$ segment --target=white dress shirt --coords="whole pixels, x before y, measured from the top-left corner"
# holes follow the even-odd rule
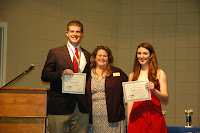
[[[80,72],[84,72],[83,71],[87,63],[84,53],[83,53],[81,48],[80,45],[80,44],[76,47],[78,51],[79,59],[80,63],[79,64]],[[74,57],[73,51],[75,54],[75,48],[68,40],[68,46],[67,47],[72,61],[73,63],[73,55]]]

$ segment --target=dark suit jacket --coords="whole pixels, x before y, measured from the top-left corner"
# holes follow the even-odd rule
[[[120,69],[115,67],[111,67],[112,72],[113,72],[109,77],[106,77],[105,84],[105,89],[106,101],[108,118],[108,122],[117,122],[121,120],[125,119],[125,110],[123,100],[123,93],[122,82],[127,82],[128,80],[128,78],[126,74]],[[92,102],[91,85],[91,75],[89,78],[86,86],[87,90],[88,99],[89,107],[90,123],[92,123]],[[113,76],[113,73],[121,73],[120,74],[120,76]]]
[[[74,94],[62,93],[62,86],[61,73],[66,69],[70,69],[74,71],[73,63],[72,63],[68,49],[66,45],[56,48],[50,50],[48,54],[47,59],[42,72],[42,77],[41,75],[42,80],[46,82],[50,82],[50,89],[48,92],[47,109],[47,113],[50,114],[58,115],[65,114],[70,114],[74,111],[76,103],[77,101],[80,112],[84,113],[88,113],[88,104],[86,95],[82,94]],[[82,48],[82,50],[85,56],[87,63],[83,72],[83,73],[87,73],[87,80],[90,73],[90,66],[89,68],[90,62],[90,53],[86,51],[86,50]]]

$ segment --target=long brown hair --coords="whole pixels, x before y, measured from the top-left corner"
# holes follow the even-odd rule
[[[149,50],[150,54],[151,56],[152,54],[152,58],[149,61],[148,75],[148,79],[155,84],[155,86],[156,88],[159,83],[158,79],[157,78],[158,63],[157,60],[156,56],[155,51],[151,44],[147,43],[143,43],[141,44],[137,47],[137,51],[136,52],[134,64],[133,71],[134,73],[132,81],[133,81],[137,80],[140,74],[141,66],[141,65],[138,60],[137,56],[137,52],[140,47],[142,47],[148,50]]]
[[[90,66],[91,70],[94,70],[96,67],[96,60],[95,59],[98,51],[102,49],[103,50],[105,50],[108,56],[108,64],[105,70],[107,73],[106,77],[110,76],[112,73],[111,67],[113,62],[113,58],[111,50],[106,46],[97,46],[95,50],[93,51],[90,59],[91,63]]]

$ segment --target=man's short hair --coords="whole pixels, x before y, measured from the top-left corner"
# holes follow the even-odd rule
[[[83,32],[83,26],[81,22],[74,20],[70,22],[69,22],[67,26],[67,31],[69,31],[69,26],[77,26],[81,28],[81,32]]]

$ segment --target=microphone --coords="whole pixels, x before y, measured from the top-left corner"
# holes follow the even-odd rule
[[[7,86],[10,85],[10,86],[17,82],[18,81],[30,71],[35,67],[34,64],[30,64],[32,65],[29,67],[30,68],[26,70],[18,76],[12,80],[2,87],[2,88]],[[13,82],[14,82],[14,83],[13,84]],[[12,83],[12,84],[11,85],[11,83]]]
[[[30,68],[26,70],[25,73],[27,73],[35,67],[34,64],[30,64],[32,65],[29,67]]]

